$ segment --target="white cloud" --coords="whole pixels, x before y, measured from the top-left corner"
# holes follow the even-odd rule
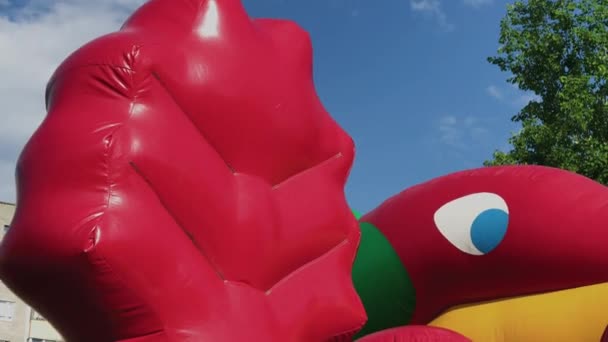
[[[528,105],[529,102],[534,101],[540,101],[541,99],[538,95],[527,93],[521,95],[515,99],[512,102],[514,106],[521,107]]]
[[[15,200],[14,171],[16,159],[19,151],[45,116],[44,93],[46,83],[54,70],[68,55],[83,44],[103,34],[118,30],[126,17],[145,0],[59,0],[55,1],[41,0],[31,0],[21,7],[13,8],[8,0],[0,0],[0,7],[4,7],[0,15],[0,72],[2,78],[0,85],[0,102],[2,106],[2,124],[0,124],[0,200],[11,201]]]
[[[539,101],[541,98],[537,95],[530,92],[524,92],[520,90],[517,85],[512,84],[508,87],[499,87],[495,85],[491,85],[486,88],[486,92],[492,97],[498,100],[506,103],[512,106],[520,108],[525,106],[531,101]]]
[[[440,8],[440,4],[438,0],[411,0],[410,3],[411,7],[413,10],[424,11],[435,11]]]
[[[15,170],[13,161],[4,160],[0,159],[0,176],[2,176],[2,181],[0,181],[0,201],[9,202],[15,202],[15,197],[14,174]]]
[[[442,10],[441,2],[438,0],[410,0],[410,7],[413,11],[418,12],[422,12],[427,13],[435,17],[441,27],[446,30],[450,31],[454,29],[454,26],[448,22],[446,13]]]
[[[494,85],[490,85],[486,90],[490,96],[494,97],[496,99],[501,100],[505,97],[504,96],[502,92],[498,87]]]
[[[489,5],[493,3],[493,0],[464,0],[464,2],[465,4],[474,8],[478,8],[484,5]]]
[[[487,135],[488,131],[479,121],[476,117],[472,116],[461,118],[451,115],[447,115],[440,118],[437,128],[438,130],[440,142],[453,148],[461,149],[466,149],[478,143]]]

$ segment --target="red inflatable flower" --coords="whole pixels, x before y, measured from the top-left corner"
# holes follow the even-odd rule
[[[106,342],[111,341],[319,341],[358,330],[365,321],[364,311],[351,283],[350,270],[359,240],[358,226],[345,201],[343,187],[353,160],[353,142],[325,111],[315,92],[311,72],[311,44],[306,34],[292,22],[272,20],[250,20],[238,0],[151,0],[134,14],[120,31],[100,38],[79,49],[61,65],[49,83],[47,95],[48,116],[24,149],[18,165],[18,204],[15,219],[0,251],[0,277],[17,293],[49,319],[68,341]]]

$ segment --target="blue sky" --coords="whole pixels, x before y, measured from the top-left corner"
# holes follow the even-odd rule
[[[319,94],[331,114],[353,137],[357,146],[357,156],[346,191],[352,207],[363,212],[369,211],[390,196],[410,186],[457,170],[478,167],[498,148],[507,149],[507,138],[518,127],[509,120],[530,97],[506,83],[507,75],[485,60],[497,50],[500,19],[505,15],[507,2],[502,0],[242,0],[251,16],[293,19],[309,32],[314,46],[315,78]],[[5,82],[0,83],[0,102],[3,106],[3,123],[0,127],[0,200],[14,201],[14,167],[20,149],[44,117],[44,87],[52,72],[67,55],[91,39],[118,29],[126,18],[144,0],[0,0],[0,74]],[[29,68],[22,68],[25,59]]]
[[[486,61],[498,48],[499,23],[506,11],[506,3],[502,1],[475,1],[455,0],[435,1],[385,0],[379,1],[357,0],[244,0],[250,15],[294,19],[311,34],[314,48],[315,80],[319,94],[331,114],[353,137],[357,146],[356,160],[347,188],[347,196],[352,207],[366,213],[390,196],[410,186],[456,170],[478,167],[497,149],[507,149],[507,139],[518,127],[509,120],[529,97],[506,82],[508,75]]]

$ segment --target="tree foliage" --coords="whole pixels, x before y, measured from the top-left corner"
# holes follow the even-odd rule
[[[512,121],[521,123],[522,129],[510,138],[512,149],[507,152],[496,151],[491,161],[486,161],[484,165],[533,164],[557,167],[579,173],[603,183],[608,184],[608,0],[519,0],[507,7],[507,13],[500,23],[500,47],[496,56],[488,58],[489,62],[512,75],[507,81],[516,85],[522,90],[536,94],[537,98],[531,101],[513,117]]]

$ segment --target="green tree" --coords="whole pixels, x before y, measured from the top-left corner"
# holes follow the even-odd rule
[[[486,161],[483,165],[530,164],[552,166],[576,172],[603,183],[608,184],[608,0],[519,0],[507,7],[507,13],[500,23],[500,47],[496,56],[488,58],[489,62],[510,73],[509,83],[515,84],[522,90],[537,94],[537,99],[531,101],[514,116],[511,121],[521,123],[521,130],[510,137],[512,149],[507,152],[495,151],[492,160]]]

